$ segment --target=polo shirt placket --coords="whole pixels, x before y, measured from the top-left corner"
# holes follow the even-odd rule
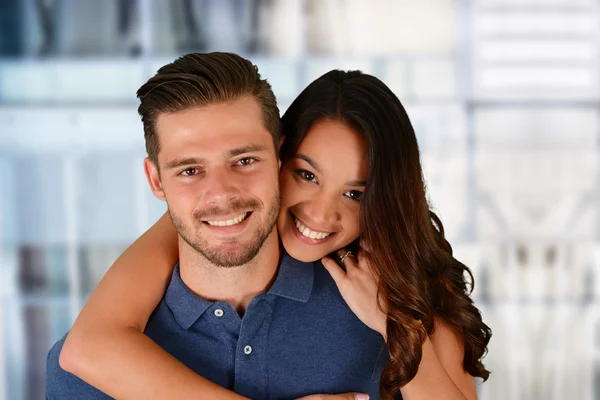
[[[270,327],[272,319],[272,308],[269,303],[270,297],[263,294],[253,299],[249,305],[242,320],[236,348],[235,365],[235,390],[237,393],[244,394],[250,397],[250,393],[256,398],[268,399],[267,359],[268,339]]]

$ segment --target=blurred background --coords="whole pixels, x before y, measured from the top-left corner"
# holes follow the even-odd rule
[[[134,92],[162,65],[189,51],[234,51],[251,59],[274,87],[282,112],[310,81],[332,68],[359,69],[378,76],[392,88],[407,108],[420,143],[431,203],[439,212],[457,257],[471,268],[477,281],[473,297],[494,333],[485,364],[493,372],[489,381],[479,386],[480,399],[600,399],[600,316],[598,303],[600,251],[600,112],[599,51],[600,2],[593,0],[0,0],[0,400],[44,399],[46,352],[70,327],[86,298],[115,258],[165,211],[165,205],[152,196],[143,173],[144,141]]]

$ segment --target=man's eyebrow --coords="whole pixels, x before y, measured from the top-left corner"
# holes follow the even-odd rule
[[[301,159],[305,161],[315,169],[316,171],[321,173],[322,171],[317,162],[309,157],[305,155],[301,154],[297,154],[293,157],[296,158]]]
[[[248,146],[243,146],[239,147],[229,150],[228,155],[229,157],[233,157],[238,156],[242,154],[256,152],[260,152],[269,150],[266,146],[260,145],[246,145]]]
[[[177,159],[170,161],[165,164],[165,169],[172,169],[194,164],[201,164],[204,160],[201,158],[183,158],[181,159]]]
[[[170,161],[165,164],[165,169],[172,169],[194,164],[201,164],[205,161],[203,158],[193,157],[189,157],[187,158],[175,159]],[[268,147],[260,145],[248,145],[232,149],[228,151],[228,157],[234,157],[246,153],[266,151],[268,150]]]

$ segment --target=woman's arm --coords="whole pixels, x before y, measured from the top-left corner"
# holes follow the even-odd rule
[[[401,390],[403,400],[415,400],[435,398],[440,399],[473,400],[477,399],[475,380],[463,367],[464,351],[463,345],[459,337],[454,333],[450,327],[439,318],[435,318],[434,322],[435,328],[433,334],[426,339],[423,345],[421,362],[416,376],[406,385]]]
[[[240,399],[244,398],[213,383],[198,375],[174,358],[143,333],[146,323],[163,296],[178,258],[178,246],[177,233],[169,217],[166,213],[160,220],[137,240],[116,260],[93,293],[77,319],[64,344],[59,360],[61,367],[113,397],[127,399],[163,399],[167,398]]]
[[[465,371],[463,367],[464,354],[463,344],[457,335],[441,319],[437,318],[433,321],[435,325],[434,333],[424,341],[422,357],[416,376],[400,390],[404,400],[440,399],[451,400],[477,400],[474,378]],[[345,271],[336,262],[327,256],[321,261],[334,280],[342,296],[348,305],[361,321],[372,329],[380,333],[386,340],[386,313],[380,309],[377,299],[377,281],[367,257],[361,257],[360,251],[356,258],[352,256],[344,258]],[[336,253],[340,256],[345,254],[347,250],[343,249]]]
[[[178,361],[143,333],[150,316],[163,296],[178,257],[177,233],[166,213],[159,221],[130,246],[114,263],[93,293],[77,319],[64,344],[59,361],[62,368],[113,397],[121,399],[163,399],[168,398],[197,399],[244,399],[246,398],[221,387],[198,375]],[[367,395],[356,393],[346,393],[335,395],[313,395],[301,398],[305,400],[367,400]]]

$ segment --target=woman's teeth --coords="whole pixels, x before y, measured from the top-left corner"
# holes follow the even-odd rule
[[[303,225],[297,218],[295,221],[296,226],[301,233],[306,237],[313,239],[323,239],[331,235],[331,233],[327,233],[315,231],[311,230]]]
[[[212,226],[229,226],[236,225],[242,222],[247,217],[249,213],[247,212],[246,212],[232,219],[221,221],[204,221],[207,223]]]

